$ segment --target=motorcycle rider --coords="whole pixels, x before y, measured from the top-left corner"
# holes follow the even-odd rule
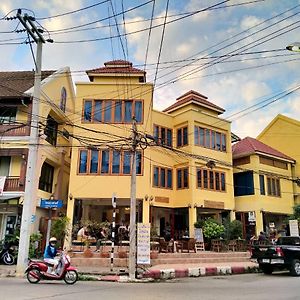
[[[44,260],[45,262],[53,265],[52,274],[56,274],[56,270],[58,265],[58,260],[55,259],[56,253],[57,255],[57,250],[56,246],[57,240],[55,237],[51,237],[49,240],[49,245],[46,246],[44,253]]]

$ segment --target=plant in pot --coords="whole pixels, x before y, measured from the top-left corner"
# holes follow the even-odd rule
[[[205,221],[203,227],[203,234],[205,239],[207,243],[207,248],[210,248],[211,244],[211,240],[214,239],[221,238],[223,235],[225,230],[224,226],[218,223],[215,219],[210,218],[206,220]]]
[[[83,254],[85,258],[86,257],[88,258],[93,256],[93,253],[90,248],[90,243],[89,239],[87,239],[84,241],[85,247]]]

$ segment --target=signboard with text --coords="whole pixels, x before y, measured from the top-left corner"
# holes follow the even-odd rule
[[[150,223],[138,223],[137,226],[137,264],[150,264]]]
[[[299,233],[298,220],[289,220],[290,236],[299,236]]]
[[[53,200],[45,199],[41,199],[40,206],[40,207],[45,208],[62,208],[63,204],[63,201],[61,200]]]

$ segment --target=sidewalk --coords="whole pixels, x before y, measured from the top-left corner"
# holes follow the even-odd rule
[[[144,268],[143,272],[139,269],[140,278],[149,279],[169,279],[187,277],[214,276],[212,275],[228,275],[258,272],[258,264],[248,261],[250,262],[235,262],[217,263],[179,264],[170,264],[156,265],[148,268]],[[115,268],[112,273],[108,267],[99,267],[85,266],[78,268],[78,272],[84,275],[91,276],[97,280],[106,281],[125,282],[129,281],[127,274],[128,274],[128,268]],[[10,266],[0,265],[0,277],[14,277],[16,266]]]

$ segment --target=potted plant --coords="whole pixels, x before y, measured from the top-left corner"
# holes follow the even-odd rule
[[[83,253],[84,257],[89,258],[93,256],[93,253],[90,248],[90,243],[89,239],[87,239],[84,241],[85,247],[85,249]]]
[[[220,224],[215,220],[211,218],[210,218],[206,220],[205,221],[203,227],[203,234],[206,241],[206,248],[209,249],[211,245],[211,240],[213,239],[217,239],[222,237],[225,229],[223,225]]]

